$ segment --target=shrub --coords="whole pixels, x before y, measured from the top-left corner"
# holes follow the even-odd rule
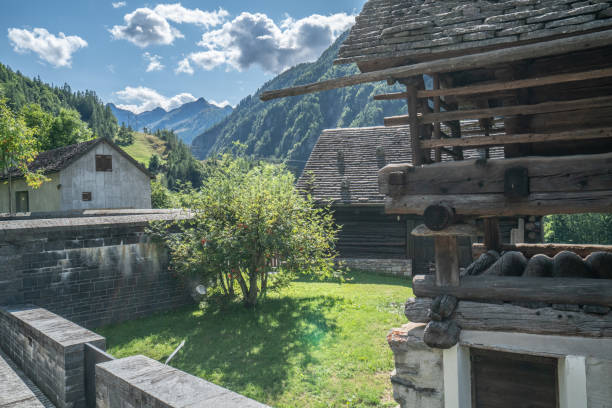
[[[168,226],[157,225],[154,229],[170,248],[172,268],[179,274],[196,278],[207,286],[209,295],[216,291],[227,297],[240,296],[247,306],[252,306],[270,290],[284,286],[297,276],[304,275],[324,278],[333,276],[336,256],[335,245],[338,229],[328,208],[316,208],[311,198],[300,195],[294,186],[294,176],[282,166],[265,163],[253,163],[246,159],[226,155],[207,165],[208,176],[200,190],[185,190],[177,195],[184,208],[189,210],[192,216],[189,220],[179,221],[172,225],[180,230],[180,234]]]

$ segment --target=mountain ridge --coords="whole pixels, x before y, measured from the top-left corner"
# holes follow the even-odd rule
[[[122,109],[110,102],[108,105],[120,124],[124,123],[130,126],[135,130],[142,131],[145,127],[152,131],[160,129],[172,130],[186,143],[190,144],[194,137],[200,134],[216,124],[230,114],[234,109],[230,106],[220,107],[210,103],[202,97],[194,101],[186,103],[174,109],[167,111],[160,107],[151,110],[136,114],[128,110]]]

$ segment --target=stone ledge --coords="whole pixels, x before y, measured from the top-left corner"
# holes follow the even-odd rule
[[[146,401],[149,406],[204,408],[209,407],[225,407],[264,408],[268,406],[169,366],[160,363],[147,357],[139,355],[102,363],[96,365],[96,407],[101,408],[118,408],[126,406],[139,406],[138,401]]]

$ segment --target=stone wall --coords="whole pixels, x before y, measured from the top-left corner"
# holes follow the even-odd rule
[[[397,276],[412,277],[412,260],[408,259],[380,259],[358,258],[340,258],[339,261],[343,263],[347,268],[352,269],[366,271],[370,271],[384,274]]]
[[[0,308],[0,346],[6,353],[58,408],[85,408],[85,374],[84,370],[85,352],[85,343],[89,343],[103,349],[105,348],[105,339],[98,335],[52,313],[44,309],[32,306]]]
[[[189,297],[181,282],[168,271],[167,255],[164,249],[149,240],[144,231],[150,221],[172,219],[181,215],[174,213],[124,214],[112,216],[39,219],[25,219],[0,222],[0,305],[31,303],[45,308],[86,327],[93,327],[148,315],[153,312],[171,309],[189,302]]]
[[[387,340],[394,354],[395,368],[391,377],[393,388],[393,397],[399,403],[401,408],[415,407],[424,408],[444,408],[444,389],[443,356],[442,350],[432,349],[423,342],[424,324],[409,323],[391,331],[388,336]]]
[[[139,355],[102,363],[96,365],[96,408],[151,407],[221,407],[266,408],[267,406],[226,389],[146,357]]]

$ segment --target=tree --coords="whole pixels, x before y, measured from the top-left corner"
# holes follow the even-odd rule
[[[59,114],[59,115],[54,118],[49,131],[47,146],[43,146],[44,150],[48,150],[89,140],[93,137],[93,132],[88,128],[86,123],[81,121],[79,113],[73,109],[67,109],[61,108]]]
[[[148,169],[151,173],[156,175],[157,174],[161,171],[161,161],[158,155],[157,154],[153,154],[150,159],[149,162]]]
[[[34,136],[35,130],[27,126],[23,117],[15,115],[8,107],[6,103],[6,99],[0,99],[0,167],[3,171],[3,174],[8,175],[8,193],[9,213],[13,213],[12,202],[12,170],[17,169],[25,178],[27,185],[33,188],[38,188],[43,182],[49,180],[40,172],[33,172],[28,169],[28,164],[32,162],[38,154],[39,143]]]
[[[553,215],[545,217],[544,224],[545,241],[559,243],[594,244],[608,245],[612,244],[612,214],[605,214],[587,213],[585,214]]]
[[[131,126],[126,127],[124,122],[122,124],[117,135],[117,142],[119,145],[126,146],[130,145],[134,143],[134,138],[133,131],[131,127]]]
[[[164,239],[170,250],[172,267],[181,275],[195,277],[208,287],[207,293],[219,293],[227,297],[234,297],[238,292],[246,306],[254,306],[267,292],[285,285],[298,275],[306,275],[318,277],[331,277],[335,271],[335,244],[338,230],[328,209],[316,208],[310,198],[301,196],[294,187],[294,176],[282,166],[264,163],[255,164],[246,159],[224,155],[212,166],[208,166],[209,174],[200,190],[188,190],[178,194],[180,203],[193,215],[190,219],[176,222],[181,234],[168,233],[175,230],[157,225],[154,229],[158,235]]]
[[[151,180],[151,202],[152,208],[157,209],[166,209],[175,207],[171,192],[159,181],[157,180]]]

